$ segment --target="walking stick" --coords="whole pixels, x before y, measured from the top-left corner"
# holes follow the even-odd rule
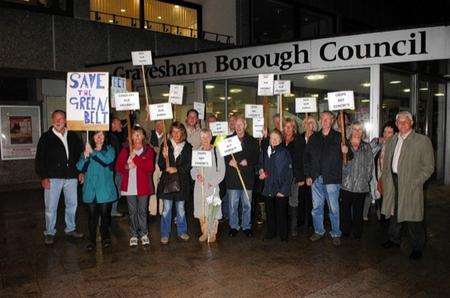
[[[247,191],[242,175],[238,166],[236,168],[236,169],[241,183],[243,187],[243,189],[248,200],[250,203],[250,198]],[[238,163],[237,162],[235,158],[234,154],[231,154],[232,158],[236,164]]]

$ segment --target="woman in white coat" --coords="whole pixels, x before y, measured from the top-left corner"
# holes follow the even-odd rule
[[[210,129],[201,129],[201,146],[197,150],[209,151],[211,152],[212,160],[212,167],[192,167],[191,172],[192,179],[195,180],[194,195],[194,217],[199,219],[201,228],[202,235],[199,237],[199,241],[203,242],[207,240],[210,242],[215,242],[218,225],[218,220],[221,219],[222,215],[219,198],[219,183],[224,179],[225,171],[225,166],[224,159],[216,148],[211,144],[212,136]],[[212,197],[216,198],[216,202],[211,201]]]

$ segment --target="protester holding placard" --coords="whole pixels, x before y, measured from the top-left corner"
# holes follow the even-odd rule
[[[83,187],[83,201],[88,207],[89,214],[88,219],[89,242],[86,248],[90,251],[94,250],[96,246],[97,232],[99,217],[101,218],[100,225],[101,240],[103,248],[108,248],[111,244],[110,228],[111,224],[111,211],[112,203],[117,201],[117,191],[114,184],[113,171],[115,159],[115,149],[106,143],[106,134],[102,131],[92,132],[86,147],[77,164],[77,169],[81,172],[85,173]]]
[[[347,164],[343,165],[342,180],[342,219],[341,223],[343,237],[348,237],[352,234],[355,239],[360,239],[362,234],[363,214],[363,208],[366,195],[369,193],[373,167],[373,156],[371,148],[369,144],[363,141],[364,137],[363,126],[361,122],[352,122],[350,133],[346,146],[343,147],[343,151],[347,156]]]
[[[202,129],[201,134],[201,145],[199,150],[209,151],[211,152],[212,160],[211,167],[193,167],[191,170],[191,177],[195,180],[194,193],[194,217],[199,219],[202,234],[199,239],[200,243],[208,240],[208,242],[215,242],[218,225],[218,221],[222,216],[220,202],[216,211],[214,208],[214,204],[212,203],[205,202],[206,198],[215,195],[219,196],[219,183],[224,179],[225,173],[225,164],[224,159],[215,148],[211,145],[212,135],[210,129]]]
[[[36,166],[36,172],[41,180],[41,184],[44,189],[45,219],[46,229],[44,232],[45,238],[44,242],[48,245],[53,244],[56,232],[55,225],[56,226],[58,205],[61,193],[63,190],[65,201],[65,222],[66,226],[65,231],[66,235],[76,238],[82,238],[84,235],[76,231],[76,224],[75,220],[77,207],[77,179],[82,180],[84,175],[76,169],[76,163],[82,151],[82,143],[75,133],[67,130],[66,125],[66,113],[61,110],[57,110],[52,113],[52,127],[40,137],[35,158]]]
[[[278,235],[282,241],[287,241],[288,235],[288,203],[292,185],[293,177],[293,168],[291,155],[281,142],[283,141],[281,132],[275,129],[270,133],[268,149],[262,151],[260,155],[259,166],[259,179],[265,181],[262,193],[265,198],[265,202],[267,218],[265,239],[271,239]]]
[[[199,114],[197,110],[193,109],[191,109],[187,112],[186,116],[186,120],[185,122],[186,124],[187,140],[191,145],[193,149],[197,149],[200,145],[201,141],[200,140],[200,133],[201,129],[198,124],[199,118],[198,119]]]
[[[342,170],[341,137],[339,133],[332,129],[334,117],[330,111],[321,112],[321,123],[322,129],[311,136],[305,150],[305,175],[307,184],[312,186],[312,191],[313,207],[312,214],[315,233],[311,236],[310,240],[314,242],[319,240],[324,236],[325,232],[323,223],[324,203],[326,199],[329,207],[329,215],[332,227],[331,234],[334,246],[339,246],[341,233],[340,228],[339,201],[339,195],[342,178],[341,174]]]
[[[227,189],[227,194],[229,202],[229,223],[230,227],[229,236],[235,237],[241,228],[248,237],[254,236],[251,229],[251,197],[255,179],[255,168],[258,162],[259,152],[259,146],[257,141],[246,132],[247,124],[244,117],[238,115],[235,126],[236,130],[233,135],[237,135],[242,145],[242,151],[235,153],[234,158],[230,155],[226,157],[226,173],[225,177]],[[237,171],[238,167],[241,172],[246,191],[249,197],[247,197]],[[239,202],[241,205],[241,222],[238,218]]]
[[[291,185],[291,194],[289,198],[289,209],[290,227],[291,235],[294,237],[298,235],[298,218],[299,208],[298,210],[299,202],[299,187],[305,185],[304,166],[304,152],[306,143],[302,137],[297,132],[297,125],[294,119],[290,118],[286,118],[284,122],[283,131],[283,140],[282,145],[286,148],[290,155],[292,161],[293,173],[293,179]]]
[[[114,116],[111,120],[111,126],[109,134],[109,141],[112,147],[114,148],[116,157],[115,156],[114,165],[115,165],[118,156],[125,142],[126,137],[122,128],[122,124],[120,118]],[[121,174],[115,171],[114,174],[114,179],[117,191],[119,194],[120,199],[120,195],[121,181],[122,179]],[[121,217],[124,215],[118,211],[118,204],[119,200],[118,200],[113,203],[111,209],[111,216],[116,217]]]
[[[158,164],[162,172],[162,176],[158,185],[158,198],[162,199],[164,205],[161,220],[161,244],[168,244],[171,231],[172,219],[172,205],[175,204],[177,216],[176,215],[177,233],[180,238],[185,241],[189,240],[189,236],[187,233],[187,225],[185,211],[185,201],[190,198],[192,190],[191,176],[190,174],[191,166],[192,146],[186,140],[186,130],[183,124],[179,122],[173,122],[170,129],[169,133],[171,137],[165,144],[164,142],[161,150],[162,154],[159,155]]]
[[[157,196],[157,186],[159,182],[161,175],[161,171],[157,163],[159,159],[160,149],[162,145],[164,137],[164,120],[159,120],[155,122],[155,129],[151,130],[150,139],[150,143],[153,147],[156,153],[155,164],[155,170],[151,179],[153,184],[156,188],[154,194],[150,196],[149,203],[149,212],[151,216],[155,216],[162,213],[163,206],[162,201]]]
[[[312,215],[311,216],[312,208],[312,199],[311,186],[305,183],[299,187],[299,221],[301,226],[303,222],[304,224],[305,230],[313,226]],[[305,141],[305,149],[312,135],[317,131],[318,125],[316,120],[312,117],[305,117],[302,123],[302,127],[304,132],[300,135]]]
[[[116,170],[122,175],[121,194],[127,196],[127,200],[130,219],[130,234],[131,234],[129,246],[138,246],[138,238],[140,238],[142,245],[149,245],[147,216],[148,212],[148,197],[154,193],[153,185],[150,180],[154,172],[155,152],[151,146],[145,143],[146,133],[144,129],[139,126],[135,126],[132,130],[131,138],[132,144],[123,148],[118,158],[116,165]]]

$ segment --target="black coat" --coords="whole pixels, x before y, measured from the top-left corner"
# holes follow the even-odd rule
[[[258,163],[259,157],[259,146],[257,140],[251,136],[246,133],[241,141],[242,148],[243,150],[234,154],[234,156],[238,164],[245,159],[247,160],[247,166],[244,167],[239,165],[239,168],[243,178],[247,190],[252,190],[254,185],[255,179],[256,168]],[[229,165],[230,160],[232,159],[231,155],[225,156],[226,168],[226,172],[225,177],[226,185],[227,189],[243,189],[243,188],[238,175],[237,170]],[[232,136],[236,135],[235,132]]]
[[[341,142],[341,137],[340,133],[332,129],[328,135],[324,136],[321,131],[314,133],[310,138],[305,150],[304,164],[305,166],[305,176],[315,179],[322,175],[324,184],[341,184],[342,180],[342,165]]]
[[[268,176],[264,181],[264,186],[262,194],[267,197],[275,197],[277,193],[282,193],[286,197],[290,196],[290,191],[293,179],[293,169],[291,156],[288,150],[281,144],[274,148],[270,156],[268,157],[267,148],[261,152],[259,164],[261,164],[259,168],[264,170]]]
[[[83,150],[83,144],[75,132],[69,131],[67,132],[67,136],[69,155],[68,159],[63,142],[54,133],[51,126],[50,129],[41,136],[38,143],[35,161],[35,169],[37,174],[41,179],[48,178],[59,178],[63,179],[78,178],[79,171],[76,169],[76,165]]]
[[[177,168],[177,172],[179,176],[180,182],[180,192],[168,194],[162,194],[165,184],[165,180],[169,173],[165,171],[166,169],[166,163],[162,153],[163,147],[164,149],[164,144],[161,144],[161,154],[159,154],[158,163],[162,173],[160,181],[158,185],[158,198],[163,199],[179,201],[183,201],[188,199],[191,197],[192,187],[192,179],[190,174],[191,166],[192,150],[192,146],[186,141],[184,146],[180,154],[175,161],[172,143],[169,140],[167,141],[169,153],[169,166]]]
[[[284,147],[289,151],[292,161],[293,171],[295,182],[300,182],[305,180],[304,167],[304,156],[306,143],[304,138],[297,134],[296,134],[294,138],[287,146],[284,140],[283,143]]]

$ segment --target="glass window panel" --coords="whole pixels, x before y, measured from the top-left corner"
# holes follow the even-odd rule
[[[225,88],[225,80],[218,80],[214,81],[208,81],[204,82],[204,97],[206,105],[206,112],[207,116],[212,115],[216,116],[218,121],[226,121],[226,111]]]
[[[382,78],[383,82],[382,86],[381,115],[381,121],[380,125],[381,127],[388,121],[394,120],[397,113],[404,110],[410,111],[411,81],[410,75],[404,73],[394,72],[390,70],[383,69],[382,74]]]
[[[91,11],[90,16],[91,20],[125,26],[134,27],[139,27],[139,1],[131,0],[117,0],[113,1],[99,0],[90,0],[90,9]]]
[[[303,131],[301,125],[301,121],[305,118],[305,114],[295,114],[295,97],[317,97],[318,113],[308,115],[319,121],[319,113],[327,110],[328,110],[327,93],[344,90],[353,90],[355,99],[355,110],[346,110],[346,119],[348,124],[354,121],[359,121],[363,123],[368,135],[370,128],[370,72],[368,68],[357,69],[333,71],[314,73],[307,73],[287,75],[283,75],[282,80],[291,80],[291,94],[287,96],[283,96],[283,117],[288,117],[295,118],[300,127],[299,132]],[[337,130],[337,123],[335,127]]]

